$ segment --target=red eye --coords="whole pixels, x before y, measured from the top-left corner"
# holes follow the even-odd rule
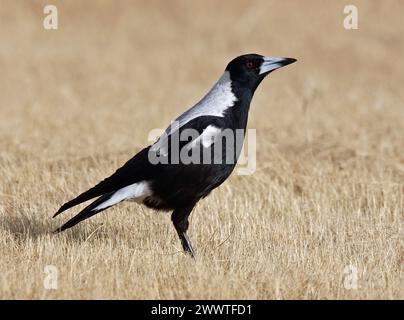
[[[248,69],[252,69],[254,66],[253,62],[250,61],[245,63],[245,67]]]

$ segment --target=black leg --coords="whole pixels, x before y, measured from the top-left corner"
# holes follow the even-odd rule
[[[181,241],[181,243],[185,252],[186,253],[191,255],[191,257],[194,257],[194,251],[192,247],[191,242],[186,232],[189,225],[188,218],[195,204],[193,204],[188,206],[175,209],[172,214],[171,218],[173,222],[175,228]]]
[[[185,232],[181,234],[179,234],[179,236],[184,250],[187,254],[191,254],[189,255],[194,258],[194,251],[192,247],[191,243],[187,234]]]

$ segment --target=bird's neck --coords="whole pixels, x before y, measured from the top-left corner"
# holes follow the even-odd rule
[[[231,89],[233,93],[236,98],[234,105],[229,111],[228,115],[232,118],[232,122],[234,123],[235,129],[246,129],[250,105],[254,92],[240,84],[232,80]]]
[[[223,117],[227,120],[227,127],[234,129],[245,129],[247,124],[248,114],[250,104],[253,94],[253,92],[242,84],[232,80],[229,72],[225,71],[218,81],[206,95],[192,108],[183,114],[178,120],[184,119],[188,120],[197,116],[205,115]]]

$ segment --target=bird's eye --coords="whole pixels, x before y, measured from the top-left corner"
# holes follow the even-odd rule
[[[253,62],[249,61],[245,63],[245,67],[248,69],[252,69],[254,66]]]

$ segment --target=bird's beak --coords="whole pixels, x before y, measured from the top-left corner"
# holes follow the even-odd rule
[[[259,75],[260,73],[260,75],[269,73],[269,72],[295,62],[297,60],[293,58],[272,57],[263,57],[264,61],[261,65]]]

